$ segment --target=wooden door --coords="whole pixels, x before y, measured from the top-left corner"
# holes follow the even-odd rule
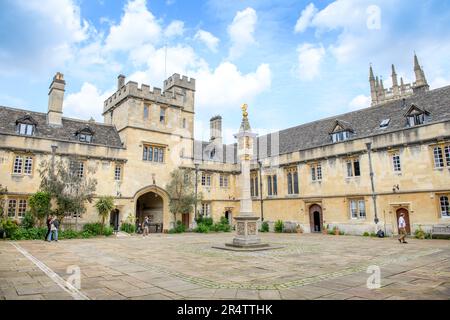
[[[405,214],[403,216],[405,220],[406,226],[405,228],[407,233],[410,234],[411,232],[410,225],[409,212],[408,210],[404,208],[399,208],[396,213],[397,219],[397,228],[398,226],[398,221],[401,213]]]
[[[184,225],[186,229],[188,229],[190,225],[190,214],[182,214],[182,222]]]

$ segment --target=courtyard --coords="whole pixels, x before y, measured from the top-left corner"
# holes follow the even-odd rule
[[[50,243],[39,241],[0,241],[0,299],[204,299],[450,299],[450,242],[446,240],[425,240],[409,239],[407,244],[399,244],[395,238],[382,239],[352,236],[333,236],[318,234],[261,234],[262,240],[284,248],[274,250],[255,252],[237,252],[214,249],[212,245],[219,245],[231,240],[233,235],[229,233],[209,234],[163,234],[152,234],[147,239],[137,236],[75,240],[66,240]],[[380,288],[370,290],[367,286],[367,279],[373,274],[367,272],[370,265],[379,267],[381,279]],[[79,287],[72,280],[78,269],[80,277]]]

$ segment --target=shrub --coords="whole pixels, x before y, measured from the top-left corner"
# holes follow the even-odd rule
[[[120,227],[120,230],[130,234],[133,233],[135,233],[136,227],[134,224],[128,223],[122,223]]]
[[[175,233],[184,233],[185,231],[185,226],[181,221],[177,221],[176,223],[176,227],[174,229]]]
[[[21,226],[26,229],[30,229],[34,227],[35,223],[35,219],[33,215],[29,212],[26,212],[21,222]]]
[[[208,227],[213,225],[213,219],[209,217],[198,216],[200,217],[196,219],[196,221],[198,225],[202,224],[208,226]]]
[[[6,237],[11,237],[14,232],[19,228],[17,223],[15,220],[9,219],[5,219],[1,221],[2,227],[2,228],[6,234]]]
[[[373,232],[371,232],[370,235],[370,237],[377,237],[377,234]]]
[[[82,231],[81,233],[81,237],[84,238],[92,238],[94,236],[91,232],[87,231]]]
[[[260,232],[269,232],[269,225],[265,220],[263,223],[262,221]]]
[[[71,239],[80,238],[81,236],[81,232],[79,232],[69,229],[70,230],[65,230],[58,232],[58,238],[61,239]]]
[[[112,227],[104,227],[103,231],[103,235],[106,236],[110,236],[112,235],[114,231]]]
[[[103,224],[101,223],[88,223],[83,226],[83,231],[91,233],[93,235],[101,235],[102,233]]]
[[[364,232],[363,235],[364,237],[368,237],[371,235],[367,232]]]
[[[283,232],[283,221],[281,220],[279,220],[275,222],[275,224],[274,228],[275,232],[279,233]]]
[[[203,224],[198,224],[197,228],[194,229],[195,232],[202,233],[208,233],[209,231],[209,227],[207,225]]]

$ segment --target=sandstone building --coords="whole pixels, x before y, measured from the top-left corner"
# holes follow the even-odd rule
[[[251,178],[251,190],[254,212],[271,223],[279,219],[301,226],[305,232],[321,232],[324,226],[336,227],[348,233],[374,232],[377,227],[392,233],[397,233],[396,220],[401,212],[405,213],[409,232],[421,226],[425,231],[433,225],[450,224],[450,86],[430,90],[423,69],[414,56],[415,84],[397,83],[396,68],[392,67],[392,88],[385,89],[382,80],[375,78],[371,66],[369,74],[372,102],[372,107],[315,121],[260,137],[255,142]],[[50,86],[48,112],[42,113],[0,106],[0,183],[8,188],[5,205],[6,215],[19,220],[28,208],[27,198],[39,189],[40,179],[37,169],[40,162],[51,157],[53,151],[56,158],[78,155],[83,160],[76,164],[80,175],[94,174],[98,181],[97,196],[110,195],[114,197],[116,208],[111,214],[111,223],[117,225],[129,217],[149,215],[155,224],[162,224],[164,230],[170,229],[174,219],[168,208],[169,197],[165,190],[171,171],[177,167],[197,169],[199,189],[203,196],[198,212],[218,219],[225,215],[230,221],[239,212],[240,164],[237,158],[236,144],[224,145],[222,141],[222,117],[211,117],[211,141],[194,141],[195,93],[195,80],[175,74],[166,80],[162,89],[125,81],[125,76],[118,76],[117,91],[104,102],[104,123],[63,118],[64,76],[57,72]],[[81,218],[82,222],[98,220],[96,209],[89,205],[87,211]],[[187,225],[192,225],[194,215],[176,217]]]

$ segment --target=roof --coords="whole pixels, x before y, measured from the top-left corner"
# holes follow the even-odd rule
[[[353,131],[350,139],[356,139],[399,130],[403,129],[407,129],[407,120],[405,115],[412,105],[414,105],[422,110],[426,110],[429,114],[429,118],[428,122],[436,122],[450,120],[450,86],[447,86],[426,92],[421,92],[410,96],[404,99],[388,102],[382,105],[371,107],[323,119],[279,131],[279,143],[280,147],[279,152],[281,154],[323,146],[332,143],[330,135],[330,129],[335,125],[337,120],[341,123],[346,123]],[[390,119],[388,127],[380,128],[380,123],[386,119]],[[267,139],[268,135],[257,138],[263,140]],[[270,138],[268,143],[270,146]]]
[[[30,111],[26,110],[0,106],[0,134],[16,134],[16,121],[20,119],[29,119],[30,116],[36,123],[36,128],[33,136],[39,138],[72,141],[74,142],[83,143],[77,140],[76,133],[88,128],[92,132],[94,133],[92,143],[85,143],[92,145],[102,145],[110,147],[122,147],[122,143],[115,127],[116,126],[99,123],[92,121],[86,121],[67,118],[62,117],[62,126],[51,126],[47,124],[47,114],[43,113]]]

